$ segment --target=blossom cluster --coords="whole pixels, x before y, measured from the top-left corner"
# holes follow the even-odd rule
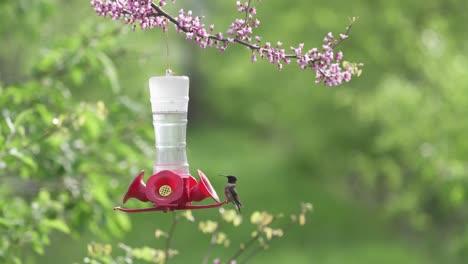
[[[159,27],[165,30],[168,22],[167,18],[159,16],[153,9],[153,0],[91,0],[90,4],[98,15],[105,17],[109,17],[114,20],[124,19],[126,24],[132,24],[135,30],[137,22],[140,25],[141,29],[150,29],[155,27]],[[166,5],[165,1],[160,1],[158,5],[162,6]]]
[[[296,60],[299,67],[304,70],[310,69],[316,72],[316,83],[323,83],[327,86],[336,86],[350,81],[355,69],[350,66],[340,66],[344,55],[341,51],[335,52],[334,48],[342,41],[348,37],[342,34],[336,39],[331,32],[325,37],[321,49],[313,48],[305,51],[303,42],[296,47],[289,48],[293,53],[287,54],[280,41],[273,45],[269,42],[262,43],[262,37],[253,35],[254,29],[259,27],[260,22],[255,16],[257,12],[256,8],[251,5],[251,1],[243,3],[236,1],[237,12],[243,14],[244,18],[237,18],[224,33],[220,32],[214,33],[215,25],[206,26],[202,21],[202,17],[194,16],[191,11],[180,9],[176,17],[171,16],[162,9],[168,1],[160,0],[156,2],[152,0],[91,0],[91,4],[98,15],[116,20],[123,19],[135,29],[138,24],[142,30],[159,27],[165,32],[169,23],[174,24],[176,31],[185,35],[186,39],[193,41],[202,48],[213,47],[222,52],[231,44],[239,44],[247,47],[252,51],[251,62],[257,61],[257,57],[268,60],[271,64],[276,64],[280,71],[284,64],[290,65],[292,59]],[[177,1],[171,0],[172,4]]]

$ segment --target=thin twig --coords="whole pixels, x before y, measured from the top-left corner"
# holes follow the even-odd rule
[[[247,263],[249,259],[250,259],[256,255],[260,252],[261,252],[263,248],[260,246],[258,246],[249,254],[240,262],[239,263],[239,264],[243,264]]]
[[[248,24],[247,20],[248,22],[248,15],[250,10],[251,0],[249,0],[248,3],[247,7],[245,11],[245,20],[244,25],[247,25]]]
[[[244,246],[244,247],[239,248],[236,252],[229,260],[229,262],[234,260],[240,256],[243,253],[251,246],[255,243],[260,236],[261,234],[261,230],[257,230],[257,234],[250,239]],[[270,223],[270,224],[274,222],[277,218],[278,217],[273,217],[273,218]]]
[[[209,257],[210,257],[215,245],[216,245],[216,237],[219,232],[222,223],[221,222],[213,233],[211,237],[210,244],[207,250],[203,259],[203,264],[207,264],[208,262]]]
[[[346,27],[346,31],[345,31],[344,35],[348,36],[354,23],[356,22],[358,18],[352,18],[349,25]],[[332,47],[333,50],[335,48],[344,41],[344,39],[341,39],[335,43]]]
[[[252,258],[262,251],[262,246],[258,246],[248,254],[239,264],[244,264],[246,263]],[[294,222],[291,219],[282,229],[284,234],[288,230],[293,226]],[[270,241],[270,245],[271,243],[276,237],[272,237]]]
[[[175,230],[175,228],[178,222],[178,218],[175,212],[173,212],[173,217],[171,226],[166,240],[165,255],[164,261],[163,264],[167,264],[169,259],[169,253],[171,246],[172,241]]]
[[[24,149],[26,149],[33,145],[33,144],[38,143],[46,139],[51,136],[55,133],[61,130],[63,127],[54,126],[45,131],[42,135],[35,139],[28,142],[21,147]]]
[[[258,231],[258,233],[254,236],[246,243],[244,247],[240,247],[236,253],[229,259],[229,263],[230,262],[236,259],[243,253],[251,246],[255,243],[260,236],[260,231]]]

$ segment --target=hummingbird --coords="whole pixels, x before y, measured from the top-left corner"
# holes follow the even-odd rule
[[[230,202],[234,204],[239,213],[241,212],[240,207],[243,206],[239,199],[238,194],[235,187],[236,187],[237,178],[236,176],[228,175],[227,176],[228,182],[226,185],[224,189],[224,193],[226,197],[228,203]]]

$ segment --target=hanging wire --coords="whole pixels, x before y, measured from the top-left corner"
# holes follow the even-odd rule
[[[166,76],[168,76],[172,75],[172,71],[170,65],[170,56],[169,39],[169,32],[168,34],[169,29],[167,27],[165,31],[165,35],[166,53]]]

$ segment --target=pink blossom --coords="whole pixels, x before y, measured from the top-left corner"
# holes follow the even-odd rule
[[[249,9],[249,14],[253,16],[254,15],[256,15],[256,8],[253,7]]]
[[[251,61],[252,63],[257,61],[256,53],[254,52],[252,52]]]
[[[255,19],[252,25],[254,28],[258,28],[260,24],[260,21],[257,19]]]
[[[239,1],[237,1],[236,4],[238,12],[241,13],[245,11],[243,4]]]
[[[336,54],[335,60],[337,61],[341,61],[343,57],[343,53],[340,51],[337,53]]]

